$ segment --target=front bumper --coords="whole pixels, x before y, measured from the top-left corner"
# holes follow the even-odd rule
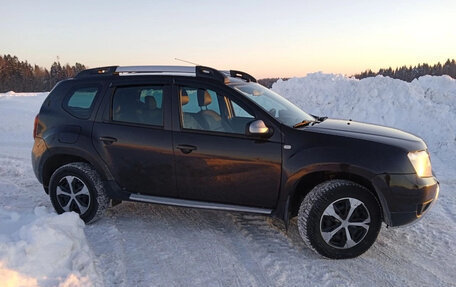
[[[379,196],[382,205],[384,218],[385,223],[390,226],[398,226],[411,223],[422,217],[431,207],[437,200],[439,192],[439,184],[436,177],[420,178],[413,174],[381,174],[374,177],[373,184]]]

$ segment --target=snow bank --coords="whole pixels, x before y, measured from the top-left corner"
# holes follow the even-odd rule
[[[446,104],[453,108],[453,112],[455,112],[456,106],[456,81],[452,78],[448,76],[443,76],[439,77],[433,76],[423,76],[418,79],[413,81],[412,84],[413,85],[421,87],[425,92],[425,97],[433,102],[440,104]]]
[[[20,214],[0,207],[0,281],[3,286],[95,286],[100,281],[94,267],[92,253],[88,246],[83,229],[85,224],[76,213],[67,213],[60,215],[50,213],[43,207],[36,207],[34,211],[24,212]]]
[[[309,113],[321,116],[348,119],[394,127],[415,134],[425,140],[431,153],[434,166],[438,174],[450,172],[447,166],[442,161],[456,162],[456,80],[446,76],[424,76],[410,83],[399,80],[381,76],[359,80],[340,75],[330,74],[314,73],[302,78],[293,78],[286,81],[280,80],[273,84],[272,89],[290,100]]]

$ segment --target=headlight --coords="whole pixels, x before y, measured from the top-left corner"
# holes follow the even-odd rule
[[[432,171],[430,159],[429,155],[427,151],[418,151],[414,152],[410,152],[408,153],[408,157],[413,166],[415,170],[417,175],[420,177],[428,177],[432,176]]]

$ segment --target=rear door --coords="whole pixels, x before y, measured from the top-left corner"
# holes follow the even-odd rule
[[[281,153],[280,132],[277,127],[275,133],[270,139],[261,139],[246,135],[246,128],[249,123],[262,117],[253,110],[237,99],[224,87],[210,86],[190,80],[176,80],[174,99],[174,147],[176,162],[176,174],[177,186],[180,198],[255,207],[274,208],[278,196],[281,174]]]
[[[113,83],[108,95],[105,97],[103,105],[105,107],[102,118],[96,121],[94,125],[92,139],[97,151],[106,163],[115,179],[122,189],[132,193],[138,193],[152,195],[173,197],[177,196],[174,173],[174,165],[170,111],[171,105],[171,87],[168,82],[153,80],[148,81],[142,80],[141,82],[131,83],[127,85],[123,82]]]

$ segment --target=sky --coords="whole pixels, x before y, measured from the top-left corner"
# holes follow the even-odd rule
[[[177,58],[220,69],[234,69],[246,71],[258,78],[303,76],[312,72],[338,73],[352,75],[366,70],[424,63],[434,64],[456,56],[456,1],[384,0],[380,1],[354,0],[334,1],[251,1],[247,0],[203,1],[148,1],[130,0],[90,1],[42,0],[38,1],[0,0],[0,54],[12,54],[33,64],[48,67],[55,61],[72,64],[78,62],[90,67],[113,65],[186,65],[173,59]]]

